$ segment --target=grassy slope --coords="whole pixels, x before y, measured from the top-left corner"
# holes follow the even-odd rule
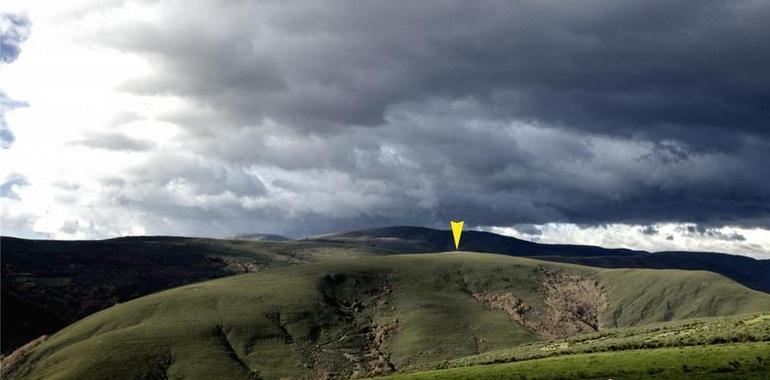
[[[620,269],[602,271],[600,277],[610,298],[614,301],[602,320],[602,325],[608,327],[637,325],[643,323],[690,318],[709,315],[713,316],[728,315],[738,310],[749,311],[769,310],[766,304],[754,304],[753,298],[760,292],[750,291],[734,281],[714,281],[714,274],[706,271],[688,271],[668,270],[664,272],[650,269]],[[671,273],[671,276],[656,276],[655,273]],[[754,310],[744,309],[748,305],[755,305]],[[681,281],[685,275],[687,280]]]
[[[388,377],[394,379],[462,379],[468,378],[489,379],[564,379],[621,378],[625,379],[648,378],[699,378],[712,379],[735,378],[743,379],[750,378],[764,379],[770,377],[770,312],[764,314],[702,319],[695,319],[647,325],[640,327],[610,329],[597,333],[580,335],[562,340],[531,343],[508,349],[494,351],[426,366],[445,370],[428,370]]]
[[[519,258],[471,253],[451,253],[378,257],[322,262],[231,277],[185,286],[116,305],[69,326],[33,350],[10,374],[9,378],[50,379],[90,378],[135,378],[143,374],[150,377],[225,378],[316,376],[326,373],[345,375],[366,369],[380,355],[399,370],[535,341],[539,337],[508,319],[504,313],[489,308],[470,297],[469,292],[488,291],[513,292],[537,310],[541,303],[542,266],[599,280],[608,290],[611,320],[621,325],[634,325],[681,317],[723,315],[770,310],[770,295],[746,289],[721,276],[705,272],[605,270]],[[378,328],[390,326],[394,332],[375,345]],[[661,294],[677,300],[679,290],[690,303],[667,303]],[[717,305],[728,297],[732,301]]]
[[[629,379],[682,379],[687,378],[710,379],[767,379],[770,372],[770,342],[751,343],[636,350],[587,354],[578,354],[527,361],[484,366],[476,366],[392,376],[386,378],[395,380],[424,379],[448,380],[455,379],[599,379],[616,378]]]
[[[489,364],[495,364],[577,354],[631,350],[684,347],[730,343],[770,342],[770,313],[765,313],[723,317],[700,318],[649,324],[641,326],[609,329],[594,333],[579,335],[560,340],[540,341],[502,350],[493,350],[480,354],[437,363],[427,363],[423,369],[442,369]]]
[[[766,379],[770,374],[770,313],[763,314],[687,320],[647,325],[640,327],[610,329],[598,333],[581,335],[561,340],[534,343],[429,365],[425,368],[444,368],[444,370],[431,370],[391,376],[392,379],[464,379],[469,378],[492,379],[585,379],[608,378],[637,379],[649,378],[664,379],[698,378],[705,379]]]

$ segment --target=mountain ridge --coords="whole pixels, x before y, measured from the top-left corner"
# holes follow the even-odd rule
[[[512,237],[481,231],[464,231],[460,245],[463,250],[539,258],[545,260],[606,268],[643,268],[666,269],[705,270],[722,274],[753,289],[770,293],[770,260],[760,260],[746,256],[712,252],[696,252],[668,251],[652,252],[619,248],[605,248],[596,246],[536,243]],[[351,231],[308,238],[305,241],[331,242],[384,250],[393,253],[439,252],[453,250],[451,231],[423,227],[395,226]]]

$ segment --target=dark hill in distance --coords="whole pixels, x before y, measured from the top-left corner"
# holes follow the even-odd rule
[[[447,230],[439,230],[423,227],[401,226],[393,226],[322,235],[304,239],[311,241],[341,243],[363,246],[379,249],[395,253],[411,253],[442,252],[455,250],[451,232]],[[549,255],[564,256],[589,256],[602,255],[623,256],[646,252],[636,251],[625,249],[610,249],[594,246],[572,245],[542,244],[483,231],[463,231],[460,249],[470,251],[496,253],[519,256],[545,256]]]
[[[280,235],[260,233],[245,233],[243,234],[239,234],[231,237],[225,239],[229,240],[239,240],[262,241],[288,241],[292,239]]]
[[[487,232],[475,231],[463,231],[460,249],[468,251],[495,253],[516,256],[536,257],[538,259],[606,268],[643,268],[666,269],[705,270],[721,274],[754,289],[770,293],[770,260],[758,260],[743,256],[705,252],[651,252],[625,249],[611,249],[593,246],[554,244],[542,244]],[[450,231],[433,229],[422,227],[397,226],[354,231],[310,237],[306,241],[326,242],[379,250],[391,253],[421,253],[450,251],[454,249],[453,239]]]

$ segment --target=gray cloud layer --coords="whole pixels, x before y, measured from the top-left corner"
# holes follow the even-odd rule
[[[333,6],[299,2],[262,5],[222,2],[209,9],[168,7],[166,23],[129,25],[112,35],[115,46],[145,53],[164,69],[154,76],[127,84],[128,89],[143,93],[172,93],[187,96],[220,110],[239,123],[253,123],[261,117],[269,117],[297,128],[315,129],[325,125],[381,125],[388,109],[401,103],[436,98],[453,99],[474,98],[484,105],[483,117],[527,119],[595,132],[655,138],[688,138],[689,142],[710,145],[712,139],[692,137],[692,127],[705,134],[726,126],[750,133],[766,134],[769,118],[765,105],[770,95],[770,58],[765,39],[769,32],[770,5],[760,1],[670,1],[565,3],[556,1],[447,3],[448,2],[391,2],[337,3]]]
[[[160,147],[142,146],[152,155],[145,164],[105,182],[126,206],[143,209],[183,222],[190,233],[205,231],[244,232],[266,224],[271,232],[298,234],[392,223],[437,224],[458,216],[480,226],[560,221],[582,223],[690,221],[707,225],[734,224],[770,228],[770,52],[766,39],[770,34],[770,3],[763,1],[652,1],[637,2],[487,1],[465,3],[437,1],[331,2],[162,2],[160,22],[123,24],[99,34],[99,44],[144,55],[157,69],[152,75],[125,83],[123,89],[132,93],[176,95],[189,101],[192,108],[165,116],[184,128],[186,152],[169,152]],[[171,186],[205,203],[181,201],[168,195]],[[128,141],[102,138],[98,145],[120,149]]]
[[[119,151],[147,151],[153,149],[155,146],[154,142],[137,139],[118,133],[97,133],[89,136],[84,140],[74,142],[78,145],[82,145],[94,148]]]

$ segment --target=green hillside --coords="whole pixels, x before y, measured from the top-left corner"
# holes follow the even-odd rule
[[[606,314],[602,318],[603,325],[610,327],[636,325],[653,321],[663,321],[708,316],[730,315],[738,311],[750,311],[769,310],[766,303],[758,302],[754,292],[746,292],[744,286],[732,281],[716,281],[714,273],[702,271],[681,271],[669,270],[663,271],[647,269],[621,269],[601,272],[601,277],[608,295],[614,301]],[[664,273],[671,275],[660,275]]]
[[[272,269],[184,286],[119,304],[90,316],[66,328],[30,350],[28,354],[4,366],[5,378],[23,379],[146,378],[319,378],[361,376],[419,369],[427,365],[548,339],[559,339],[615,325],[625,327],[682,318],[743,314],[770,310],[770,295],[748,289],[714,273],[671,270],[624,270],[600,269],[489,254],[467,253],[434,254],[363,257]]]
[[[767,379],[770,373],[770,342],[750,343],[635,350],[581,354],[502,364],[459,368],[384,377],[377,379],[406,380],[419,379],[442,380],[479,379],[513,380],[528,379],[532,380],[561,379],[688,379],[692,378],[720,380],[725,379]]]
[[[492,351],[473,356],[425,365],[435,370],[425,370],[391,376],[392,379],[566,379],[616,378],[629,379],[649,378],[662,379],[700,378],[707,379],[766,379],[770,373],[770,313],[749,315],[702,319],[695,319],[653,324],[638,327],[610,329],[591,334],[584,334],[561,340],[536,342],[508,349]]]
[[[0,250],[2,254],[0,325],[0,351],[6,355],[42,335],[49,335],[86,316],[115,304],[179,286],[241,273],[255,272],[283,266],[356,257],[410,253],[442,252],[453,245],[450,232],[417,227],[401,226],[327,235],[306,240],[284,241],[280,236],[261,234],[238,235],[237,240],[152,236],[132,237],[92,241],[29,240],[0,236]],[[517,256],[528,256],[545,260],[606,268],[638,268],[704,270],[720,274],[751,288],[770,293],[770,261],[715,253],[650,253],[620,249],[605,249],[600,247],[540,244],[484,232],[465,231],[461,246],[468,250]],[[657,304],[658,310],[626,310],[627,324],[637,319],[636,312],[653,313],[665,319],[669,312],[664,304]],[[479,295],[484,302],[510,303],[509,310],[516,319],[515,299],[509,296]],[[684,302],[699,288],[695,287],[686,292],[674,290],[681,297],[671,302]],[[597,323],[610,326],[623,314],[622,310]],[[677,319],[698,311],[681,309]],[[583,327],[573,324],[567,327],[581,331]],[[542,326],[529,324],[531,328],[542,330]]]
[[[636,354],[643,350],[729,344],[740,344],[760,342],[770,343],[770,312],[723,317],[700,318],[648,324],[640,326],[606,329],[598,332],[578,335],[563,339],[534,342],[506,349],[490,351],[476,355],[435,363],[428,363],[421,369],[446,369],[505,363],[528,361],[552,357],[564,357],[572,355],[624,351],[632,351]],[[713,358],[711,366],[725,365],[727,356]],[[770,364],[760,360],[760,364]]]

